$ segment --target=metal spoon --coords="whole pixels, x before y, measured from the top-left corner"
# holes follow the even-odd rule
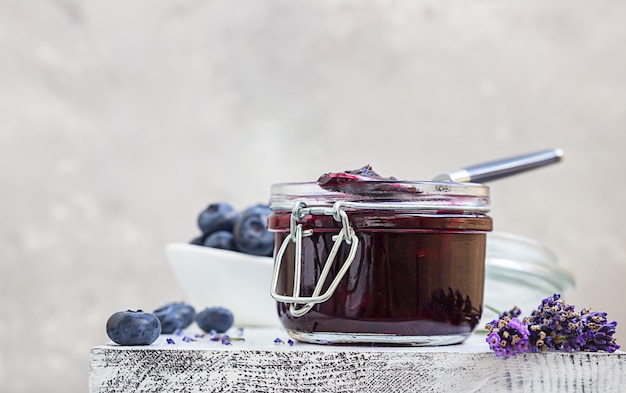
[[[432,181],[439,181],[468,182],[483,183],[510,176],[558,162],[562,160],[564,153],[562,149],[552,149],[510,158],[493,161],[472,166],[455,170],[436,176]]]

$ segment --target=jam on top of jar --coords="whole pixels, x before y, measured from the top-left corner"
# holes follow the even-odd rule
[[[371,165],[368,164],[358,169],[341,172],[336,172],[326,173],[320,176],[317,181],[321,187],[337,186],[344,184],[362,181],[373,181],[398,180],[394,177],[384,177],[380,175],[372,169]]]
[[[402,186],[401,183],[397,183],[397,178],[392,176],[388,177],[384,177],[375,172],[369,164],[358,169],[341,172],[336,172],[326,173],[318,178],[317,183],[320,187],[327,190],[353,194],[367,195],[371,194],[388,193],[392,194],[397,193],[418,192],[415,188]]]

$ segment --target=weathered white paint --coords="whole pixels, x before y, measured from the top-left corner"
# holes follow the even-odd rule
[[[180,336],[162,336],[151,346],[127,347],[110,344],[93,347],[91,353],[90,393],[117,392],[285,392],[496,392],[511,391],[534,392],[621,392],[626,391],[626,353],[574,353],[556,352],[522,355],[506,359],[497,358],[489,351],[483,335],[475,334],[466,343],[454,346],[413,348],[402,347],[328,346],[296,343],[292,346],[287,344],[288,337],[282,330],[272,328],[245,330],[242,336],[246,341],[234,341],[228,347],[205,337],[186,344]],[[176,344],[166,344],[167,337],[175,339]],[[283,339],[284,344],[274,344],[276,337]]]

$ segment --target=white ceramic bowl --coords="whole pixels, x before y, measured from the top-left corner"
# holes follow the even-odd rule
[[[233,312],[236,326],[279,326],[276,304],[270,294],[270,288],[273,269],[273,259],[269,257],[264,257],[182,243],[167,244],[166,253],[172,269],[190,303],[199,311],[206,307],[219,306],[226,307]]]

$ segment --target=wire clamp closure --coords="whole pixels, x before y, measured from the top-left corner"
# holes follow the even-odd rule
[[[290,220],[290,235],[285,238],[277,252],[275,258],[271,290],[271,295],[277,302],[289,303],[289,310],[292,316],[297,317],[303,316],[317,304],[324,302],[332,296],[340,282],[354,260],[359,241],[353,229],[350,225],[348,215],[343,209],[340,201],[335,203],[332,208],[326,207],[308,207],[301,201],[296,201],[293,205]],[[311,296],[301,296],[302,250],[302,239],[313,234],[313,229],[304,230],[301,221],[306,215],[323,215],[332,216],[334,220],[341,223],[342,227],[338,234],[332,236],[333,244]],[[293,291],[291,296],[278,294],[277,289],[281,267],[285,251],[291,242],[295,244],[295,251]],[[326,291],[320,295],[340,247],[344,241],[351,246],[346,259]]]

